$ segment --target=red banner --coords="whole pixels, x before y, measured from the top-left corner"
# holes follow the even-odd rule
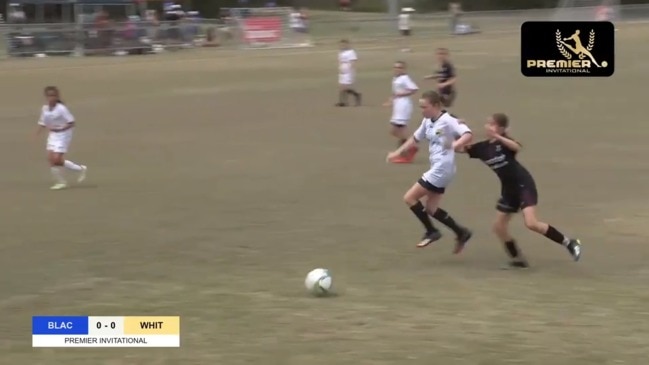
[[[282,36],[282,21],[281,17],[255,17],[244,19],[243,24],[244,38],[246,42],[255,43],[272,43],[280,41]]]

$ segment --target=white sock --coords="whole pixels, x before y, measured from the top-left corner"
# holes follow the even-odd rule
[[[58,166],[52,166],[51,169],[51,173],[56,183],[65,184],[66,182],[64,178],[60,167]]]
[[[65,160],[64,163],[64,167],[70,170],[77,171],[79,171],[83,170],[83,167],[69,160]]]

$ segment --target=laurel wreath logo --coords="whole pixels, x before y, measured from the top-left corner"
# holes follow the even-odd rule
[[[589,34],[589,39],[588,44],[586,48],[588,51],[592,51],[593,48],[595,43],[595,32],[592,28]],[[579,55],[580,60],[581,59],[583,59],[587,56],[583,53]]]
[[[556,44],[559,51],[566,59],[570,60],[573,56],[565,49],[563,44],[562,43],[562,38],[563,38],[560,30],[558,29],[557,29],[555,34]]]

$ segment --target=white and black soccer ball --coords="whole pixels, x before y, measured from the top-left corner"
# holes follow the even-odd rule
[[[332,277],[328,269],[318,268],[309,272],[305,279],[305,286],[308,292],[313,295],[318,296],[324,296],[330,294],[332,290],[332,283],[333,285]]]

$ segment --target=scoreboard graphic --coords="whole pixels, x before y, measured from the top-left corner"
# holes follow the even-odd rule
[[[32,347],[154,347],[180,347],[180,317],[176,316],[33,316],[32,321]]]

